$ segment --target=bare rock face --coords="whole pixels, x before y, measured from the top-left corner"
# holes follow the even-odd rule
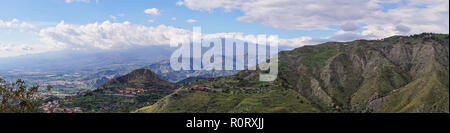
[[[316,46],[308,46],[300,48],[287,52],[281,52],[280,57],[282,62],[281,67],[286,67],[285,71],[281,71],[280,77],[286,80],[287,84],[295,85],[293,89],[297,89],[306,97],[316,102],[324,108],[333,104],[340,106],[342,111],[355,112],[424,112],[432,110],[435,112],[448,112],[448,62],[449,52],[448,35],[423,33],[425,34],[406,37],[396,36],[380,40],[370,41],[362,40],[346,43],[327,43]],[[405,96],[391,96],[394,95],[403,95],[401,91],[420,84],[433,84],[437,90],[432,90],[444,100],[437,99],[429,101],[428,100],[436,95],[424,94],[424,91],[432,91],[425,87],[420,87],[407,93],[416,93]],[[423,82],[412,85],[417,80],[422,80],[425,79],[433,83],[426,83]],[[421,95],[422,100],[415,100],[416,95]],[[414,104],[415,101],[422,103],[423,104]],[[385,109],[389,106],[396,108]],[[383,108],[378,110],[378,106]]]

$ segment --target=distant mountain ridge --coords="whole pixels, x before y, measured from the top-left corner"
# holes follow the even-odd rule
[[[235,75],[228,77],[198,80],[186,85],[179,90],[160,100],[155,104],[138,110],[137,112],[269,112],[397,112],[449,112],[449,34],[440,34],[424,33],[419,35],[405,36],[395,36],[379,40],[359,40],[351,42],[331,42],[313,46],[307,46],[279,53],[279,75],[276,81],[268,83],[258,81],[260,71],[242,71]],[[207,86],[207,89],[191,89],[193,85]]]
[[[225,63],[223,62],[233,62],[233,63],[237,62],[235,58],[237,54],[235,53],[231,53],[228,55],[223,54],[222,59],[222,67],[224,70],[185,70],[175,71],[171,68],[170,63],[170,59],[164,60],[160,62],[154,63],[142,68],[150,69],[154,72],[159,75],[159,77],[165,80],[176,83],[190,78],[212,78],[226,76],[230,76],[236,74],[241,70],[225,70]],[[252,51],[256,53],[255,49],[248,50],[249,45],[255,45],[255,47],[263,47],[257,44],[253,44],[243,43],[245,52],[243,56],[246,60],[248,57],[248,52]],[[286,46],[280,46],[277,51],[282,51],[292,49],[292,47]],[[224,39],[222,39],[222,49],[215,52],[220,52],[225,53],[225,48],[226,48]],[[212,48],[206,48],[202,47],[202,55]],[[193,57],[183,57],[183,59],[193,61]],[[248,59],[243,62],[246,69],[248,66]],[[193,48],[192,44],[190,48]],[[232,58],[226,58],[230,56]],[[191,69],[193,66],[191,63]],[[268,48],[270,46],[265,46]],[[235,49],[235,45],[233,48]],[[271,53],[266,53],[269,54]]]
[[[168,46],[136,46],[122,49],[100,50],[71,50],[57,51],[38,54],[20,56],[16,57],[0,58],[0,74],[4,79],[12,81],[19,79],[25,79],[29,85],[38,84],[47,84],[53,82],[82,82],[82,85],[63,84],[54,86],[54,91],[61,93],[67,93],[72,94],[95,89],[106,81],[126,74],[136,69],[142,68],[148,64],[154,63],[169,58],[174,49],[167,45]]]
[[[240,71],[236,70],[224,70],[220,71],[210,70],[184,70],[176,71],[171,68],[169,60],[165,60],[157,63],[154,63],[143,68],[148,69],[149,69],[156,73],[161,78],[168,81],[175,83],[190,78],[211,78],[225,76],[230,76]]]
[[[56,71],[71,72],[92,71],[105,68],[113,68],[116,66],[125,66],[128,64],[140,64],[142,65],[156,62],[168,58],[175,49],[168,46],[139,46],[141,47],[136,47],[117,50],[106,50],[102,51],[90,50],[68,50],[51,52],[31,55],[25,55],[16,57],[0,58],[0,73],[4,73],[8,71],[33,71],[52,72]]]

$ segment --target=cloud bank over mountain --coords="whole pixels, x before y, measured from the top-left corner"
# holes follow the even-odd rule
[[[259,24],[276,29],[281,29],[288,32],[293,31],[326,31],[332,34],[313,37],[307,34],[295,36],[280,38],[280,45],[292,47],[300,47],[306,45],[311,45],[329,41],[350,41],[360,39],[379,39],[395,35],[410,35],[424,32],[443,33],[449,33],[449,0],[429,0],[425,1],[415,0],[348,0],[344,1],[326,0],[280,0],[276,1],[270,0],[183,0],[172,4],[178,7],[185,7],[189,10],[197,12],[207,12],[212,14],[222,9],[224,13],[241,12],[234,19],[240,22]],[[152,17],[151,19],[145,19],[145,24],[128,21],[124,18],[119,22],[117,17],[123,15],[110,15],[106,17],[113,20],[76,24],[61,21],[49,26],[40,26],[34,22],[27,22],[16,19],[0,19],[0,29],[4,32],[14,31],[19,32],[27,32],[33,36],[32,41],[24,43],[4,41],[0,43],[0,57],[6,57],[45,52],[54,50],[69,49],[113,49],[136,46],[161,45],[169,45],[170,38],[176,36],[191,36],[192,29],[179,27],[155,21],[156,18],[161,19],[171,11],[161,13],[163,9],[152,7],[140,9],[140,14]],[[204,36],[212,36],[219,37],[225,35],[233,35],[244,38],[248,38],[257,34],[237,31],[228,31],[226,32],[209,32]],[[189,17],[183,23],[188,24],[203,25],[204,19]],[[66,3],[91,3],[95,0],[66,0]],[[170,21],[175,22],[175,17],[169,16]]]
[[[193,10],[207,11],[211,12],[220,8],[227,12],[234,10],[242,11],[243,15],[236,18],[239,21],[253,23],[259,23],[276,28],[294,30],[325,30],[330,29],[330,26],[340,26],[345,32],[339,32],[335,36],[349,35],[346,32],[359,29],[357,24],[365,24],[360,28],[364,31],[353,35],[356,37],[364,37],[361,39],[378,39],[393,35],[398,35],[415,34],[423,32],[449,33],[449,0],[429,0],[425,1],[417,0],[347,0],[343,1],[339,0],[279,0],[275,1],[271,0],[185,0],[177,3],[179,5],[183,5]],[[386,6],[393,5],[393,7]]]
[[[169,45],[171,37],[179,36],[183,36],[187,38],[191,38],[192,31],[190,30],[165,25],[153,26],[148,26],[133,24],[129,22],[115,22],[105,21],[101,23],[92,23],[84,25],[80,25],[68,24],[62,21],[55,26],[44,28],[40,30],[36,33],[41,41],[41,44],[31,45],[11,45],[1,45],[3,54],[0,54],[0,57],[16,56],[22,54],[40,53],[52,50],[71,49],[83,50],[84,49],[118,49],[127,47],[157,45]],[[305,45],[311,38],[307,37],[299,37],[301,38],[284,39],[280,39],[280,45],[296,47]],[[242,38],[247,38],[256,36],[257,35],[247,34],[239,32],[233,32],[229,33],[224,33],[204,34],[205,37],[214,38],[222,38],[226,35],[236,36]],[[28,51],[34,51],[32,52],[26,52]]]

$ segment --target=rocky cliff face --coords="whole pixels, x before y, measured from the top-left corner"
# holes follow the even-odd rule
[[[363,40],[346,43],[328,43],[320,45],[301,48],[288,52],[280,53],[281,67],[288,67],[279,75],[283,79],[287,79],[287,84],[291,85],[305,96],[315,101],[324,108],[331,106],[339,109],[343,111],[360,112],[421,112],[420,110],[428,112],[448,112],[448,62],[449,52],[448,35],[428,34],[422,34],[409,37],[397,36],[375,41],[367,41]],[[313,92],[326,92],[324,93],[314,94]],[[404,93],[412,93],[406,97]],[[293,70],[293,74],[288,72]]]

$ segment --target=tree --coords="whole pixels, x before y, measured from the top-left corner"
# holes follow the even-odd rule
[[[39,107],[42,103],[44,99],[35,94],[37,94],[39,87],[38,85],[33,86],[29,88],[26,86],[24,81],[20,79],[19,78],[16,82],[10,83],[0,78],[0,113],[35,113],[39,112]],[[53,87],[49,86],[47,88],[48,92]]]

